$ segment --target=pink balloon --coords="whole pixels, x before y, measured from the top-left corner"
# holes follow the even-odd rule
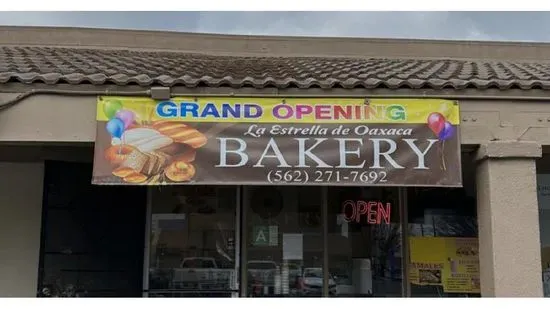
[[[118,118],[123,121],[125,129],[129,127],[134,121],[135,117],[135,115],[132,111],[126,110],[121,110],[116,113],[115,117]]]
[[[437,135],[444,129],[445,125],[445,118],[441,113],[435,112],[430,114],[427,120],[428,122],[428,127]]]

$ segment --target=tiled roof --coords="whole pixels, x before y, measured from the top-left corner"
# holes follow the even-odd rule
[[[61,83],[102,85],[107,84],[150,86],[154,85],[195,87],[200,86],[220,87],[227,86],[238,88],[249,86],[259,88],[271,87],[284,88],[290,87],[305,88],[424,88],[433,89],[452,88],[456,89],[473,88],[484,89],[488,88],[507,89],[513,88],[528,89],[550,89],[550,62],[495,61],[483,60],[419,59],[352,58],[336,57],[267,57],[217,56],[176,52],[156,52],[148,51],[46,47],[3,46],[0,50],[0,84],[9,82],[57,84]]]

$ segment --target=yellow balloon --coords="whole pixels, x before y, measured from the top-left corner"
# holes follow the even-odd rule
[[[446,118],[448,118],[449,117],[451,112],[451,108],[450,104],[446,103],[442,103],[438,111],[440,113]]]

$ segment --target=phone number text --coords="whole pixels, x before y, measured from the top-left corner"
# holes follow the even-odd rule
[[[349,171],[335,170],[329,170],[323,171],[317,170],[313,171],[303,170],[270,170],[267,175],[268,182],[273,183],[309,183],[342,182],[356,182],[369,184],[380,183],[387,183],[387,172],[383,171],[368,171],[360,170],[362,171],[353,170]]]

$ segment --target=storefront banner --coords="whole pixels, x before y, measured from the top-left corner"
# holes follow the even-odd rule
[[[410,249],[410,266],[409,279],[412,284],[441,286],[444,293],[480,293],[479,276],[479,267],[478,240],[474,238],[430,237],[409,237]]]
[[[156,101],[148,98],[100,97],[97,104],[97,134],[95,148],[93,184],[136,184],[151,185],[174,184],[258,184],[392,186],[439,186],[454,187],[461,186],[461,172],[458,104],[453,101],[430,99],[371,99],[305,98],[238,98],[234,97],[194,98],[176,98],[166,101]]]

